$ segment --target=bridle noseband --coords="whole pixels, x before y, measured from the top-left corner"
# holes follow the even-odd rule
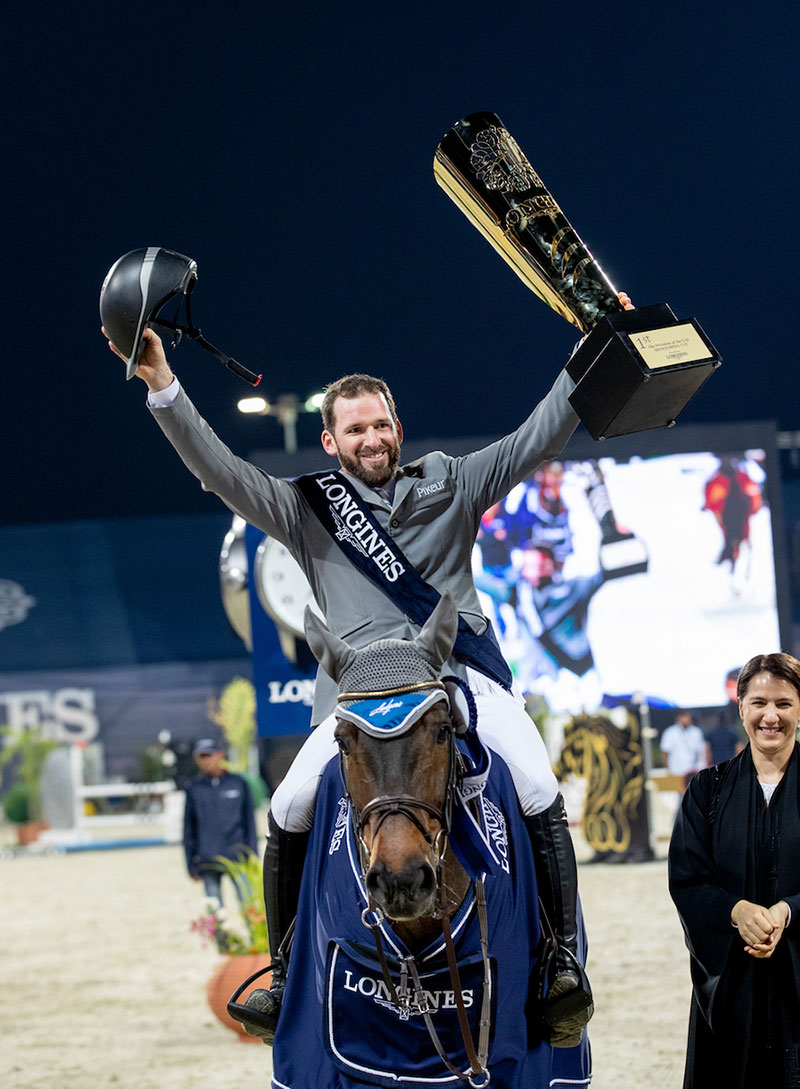
[[[411,795],[404,794],[389,796],[380,796],[373,799],[362,808],[358,818],[362,830],[371,817],[377,815],[378,819],[373,830],[375,836],[387,816],[398,814],[404,816],[418,829],[429,846],[433,847],[435,841],[418,817],[415,810],[421,810],[430,814],[440,825],[440,831],[435,838],[437,839],[448,831],[446,814],[447,800],[444,808],[437,807]]]

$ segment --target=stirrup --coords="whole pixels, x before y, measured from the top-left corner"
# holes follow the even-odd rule
[[[585,970],[569,949],[559,946],[557,957],[562,963],[557,966],[554,979],[545,999],[544,1019],[548,1029],[548,1039],[552,1047],[574,1047],[580,1043],[583,1030],[594,1013],[593,997]]]
[[[272,1045],[276,1031],[286,983],[284,965],[277,959],[268,966],[259,970],[244,981],[233,994],[227,1004],[227,1011],[230,1017],[242,1024],[246,1032],[261,1039],[265,1044]],[[262,975],[274,970],[273,983],[271,989],[255,989],[242,1004],[237,1001],[246,988]]]

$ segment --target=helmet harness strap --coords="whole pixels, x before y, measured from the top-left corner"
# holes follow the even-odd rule
[[[190,303],[190,292],[184,295],[185,301],[187,325],[183,325],[161,317],[151,318],[147,324],[169,330],[177,335],[173,339],[173,347],[177,346],[183,334],[195,341],[203,348],[218,359],[226,367],[255,387],[261,382],[262,374],[256,374],[231,357],[220,351],[203,336],[201,330],[192,323]]]

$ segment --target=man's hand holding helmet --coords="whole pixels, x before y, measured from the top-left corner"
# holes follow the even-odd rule
[[[144,381],[153,393],[168,387],[175,378],[167,362],[161,338],[151,328],[145,328],[141,334],[143,345],[141,354],[135,374]],[[123,361],[127,363],[127,356],[113,344],[106,329],[102,328],[103,334],[107,337],[110,350]]]

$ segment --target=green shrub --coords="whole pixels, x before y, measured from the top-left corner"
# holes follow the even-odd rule
[[[49,753],[60,747],[60,743],[53,739],[44,737],[41,726],[27,728],[13,733],[8,726],[0,726],[0,735],[4,740],[3,746],[0,750],[0,772],[5,776],[4,768],[16,759],[16,779],[26,787],[29,820],[41,820],[41,795],[40,778],[43,764]]]
[[[16,824],[26,823],[30,818],[29,801],[29,789],[24,783],[16,783],[6,792],[2,799],[2,809],[7,820]]]

